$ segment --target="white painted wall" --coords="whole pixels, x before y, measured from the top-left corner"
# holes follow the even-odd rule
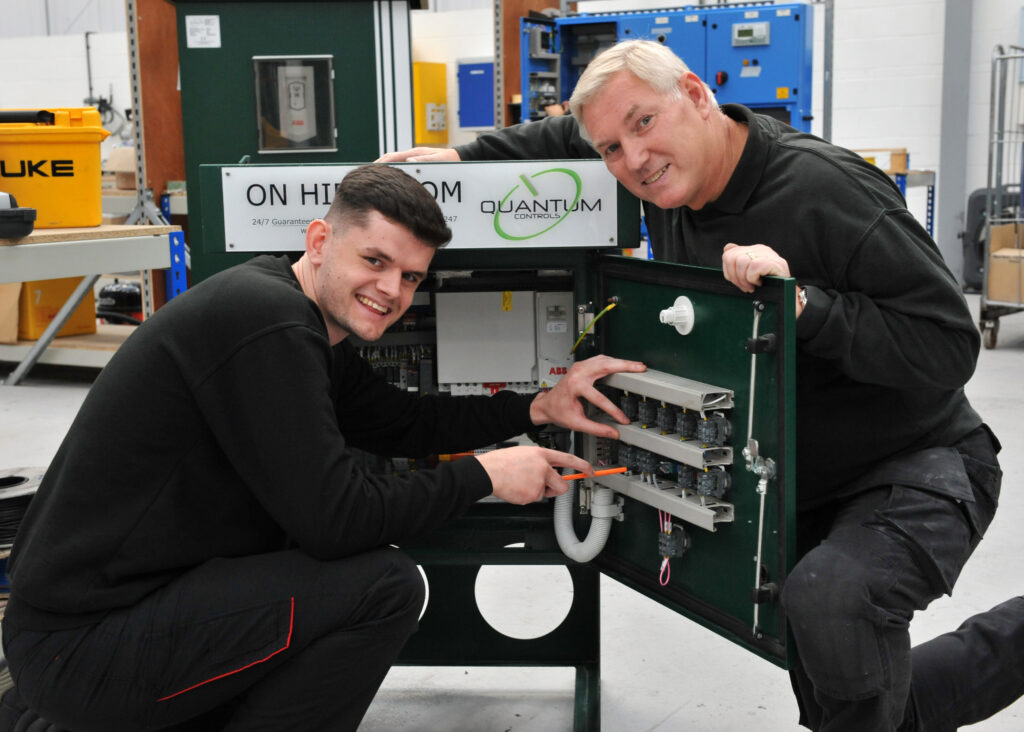
[[[22,38],[30,36],[53,36],[72,35],[88,31],[101,32],[117,32],[126,30],[125,0],[0,0],[0,38]]]
[[[85,33],[73,35],[37,36],[3,39],[0,43],[0,69],[4,69],[4,79],[0,86],[0,109],[20,109],[87,106],[84,101],[89,95],[89,76],[87,72]],[[113,108],[123,115],[131,106],[131,87],[126,34],[121,32],[91,34],[89,40],[94,96],[112,99]],[[114,133],[104,142],[101,149],[104,159],[113,146],[132,142],[131,124],[125,124],[122,130],[124,138]],[[116,117],[103,125],[106,130],[116,132],[123,121]]]
[[[474,139],[477,133],[460,129],[458,125],[458,105],[457,60],[462,59],[494,58],[494,34],[493,9],[487,8],[438,12],[423,10],[411,10],[412,46],[413,62],[446,63],[448,108],[448,145],[453,146],[466,143]]]
[[[911,169],[934,170],[941,181],[939,168],[944,10],[944,0],[918,0],[894,3],[883,0],[840,0],[835,4],[833,78],[832,141],[849,148],[899,147],[908,149]],[[926,188],[907,190],[908,207],[924,222],[927,206]]]

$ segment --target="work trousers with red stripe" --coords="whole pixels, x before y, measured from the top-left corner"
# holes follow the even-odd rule
[[[335,561],[317,561],[296,550],[242,558],[211,560],[178,578],[133,607],[115,611],[94,625],[53,632],[19,631],[3,639],[19,696],[44,719],[74,732],[135,732],[168,728],[283,731],[355,730],[399,651],[416,628],[424,597],[423,582],[414,562],[399,550],[386,548]]]

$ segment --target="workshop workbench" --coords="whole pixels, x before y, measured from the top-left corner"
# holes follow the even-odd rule
[[[38,341],[20,341],[15,344],[0,344],[0,360],[19,361],[18,365],[3,383],[15,385],[36,362],[103,367],[131,331],[131,326],[100,325],[96,334],[84,336],[71,336],[55,341],[55,336],[101,274],[172,268],[172,250],[182,234],[177,226],[141,226],[109,225],[96,227],[59,229],[37,229],[28,236],[16,240],[0,239],[0,283],[17,282],[79,276],[84,278]]]

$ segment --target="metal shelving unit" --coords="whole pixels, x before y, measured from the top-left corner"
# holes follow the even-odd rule
[[[930,236],[934,236],[935,204],[935,185],[936,175],[934,171],[920,171],[910,170],[905,173],[895,173],[891,175],[905,197],[909,187],[927,187],[926,228]]]
[[[93,336],[77,336],[64,339],[53,348],[55,335],[104,273],[165,269],[169,271],[169,279],[184,279],[183,234],[176,226],[101,226],[92,228],[64,229],[39,229],[17,242],[0,240],[0,282],[19,282],[81,276],[82,281],[38,340],[0,346],[0,360],[18,361],[18,365],[3,383],[16,386],[36,362],[99,367],[104,365],[131,331],[130,327],[107,326]]]

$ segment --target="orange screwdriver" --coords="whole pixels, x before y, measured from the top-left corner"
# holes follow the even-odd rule
[[[617,467],[615,468],[604,469],[595,471],[595,476],[601,476],[621,473],[625,473],[628,469],[627,467]],[[589,476],[583,473],[576,473],[561,476],[563,480],[572,480],[583,479]]]

